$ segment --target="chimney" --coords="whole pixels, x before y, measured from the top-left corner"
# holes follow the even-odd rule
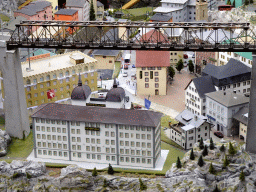
[[[233,93],[236,94],[236,90],[233,90]]]
[[[197,121],[198,119],[197,115],[194,115],[194,120]]]

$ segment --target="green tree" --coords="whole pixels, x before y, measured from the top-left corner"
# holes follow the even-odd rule
[[[209,173],[214,174],[215,172],[214,168],[211,162],[209,169]]]
[[[134,106],[132,102],[131,103],[131,109],[134,109]]]
[[[203,156],[207,156],[208,154],[208,148],[206,144],[204,147],[204,149],[202,153]]]
[[[225,149],[224,143],[220,148],[221,153],[222,152],[225,152],[226,148]]]
[[[183,68],[184,67],[182,59],[180,59],[176,65],[176,68],[179,73]]]
[[[239,177],[240,181],[245,181],[245,176],[243,170],[242,170]]]
[[[249,5],[249,0],[245,0],[245,4],[244,2],[245,5]]]
[[[114,174],[114,170],[110,163],[109,162],[108,173],[108,174],[113,175]]]
[[[201,150],[204,149],[204,145],[203,138],[201,137],[199,145],[199,147]]]
[[[147,186],[142,182],[141,178],[139,178],[140,188],[140,190],[146,190],[147,188]]]
[[[190,160],[194,160],[195,158],[193,150],[193,147],[191,150],[190,156]]]
[[[179,156],[178,156],[177,160],[176,165],[177,168],[181,168],[182,166]]]
[[[98,174],[96,168],[97,167],[95,167],[92,172],[92,176],[97,176]]]
[[[214,148],[214,144],[212,138],[210,138],[210,149],[213,150]]]
[[[96,19],[95,14],[95,12],[93,4],[93,0],[91,0],[90,11],[90,21],[94,21]]]
[[[221,192],[218,188],[216,184],[214,191],[213,189],[213,192]]]
[[[231,5],[231,1],[229,0],[227,1],[227,5]]]
[[[226,154],[225,156],[223,164],[223,167],[226,168],[229,164],[229,159],[228,161]]]
[[[233,146],[231,142],[229,142],[229,150],[228,151],[230,155],[232,155],[236,154],[236,151]]]
[[[194,73],[194,67],[193,62],[194,61],[190,60],[188,62],[189,71],[192,73]]]
[[[107,187],[107,182],[106,178],[104,178],[103,185],[103,187]]]
[[[173,79],[175,75],[175,71],[172,65],[171,64],[168,68],[168,73],[169,77]]]
[[[201,168],[204,164],[204,163],[202,155],[201,155],[198,160],[198,164]]]
[[[235,8],[235,0],[233,1],[233,5]]]

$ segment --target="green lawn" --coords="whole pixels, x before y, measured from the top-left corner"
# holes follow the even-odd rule
[[[8,147],[7,151],[7,155],[4,157],[15,158],[27,158],[32,151],[34,145],[33,141],[33,137],[32,130],[31,131],[27,138],[24,140],[16,138],[12,138],[12,142]]]
[[[152,7],[142,7],[144,8],[140,8],[128,9],[122,10],[124,14],[130,14],[134,16],[138,16],[143,15],[147,13],[147,10],[150,14],[152,11]],[[154,6],[153,11],[155,8]]]
[[[5,118],[1,116],[0,117],[0,125],[4,125],[5,123]]]
[[[115,64],[115,69],[113,73],[113,78],[117,78],[120,72],[121,66],[121,62],[120,61],[116,61]]]
[[[3,14],[0,14],[0,17],[3,22],[9,22],[10,20],[11,19],[7,16]]]

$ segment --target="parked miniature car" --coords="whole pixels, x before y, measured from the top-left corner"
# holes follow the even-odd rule
[[[225,136],[220,132],[214,132],[214,135],[220,138],[223,138]]]
[[[128,73],[126,72],[124,72],[123,75],[123,77],[128,77]]]
[[[132,68],[136,68],[134,63],[132,66]]]
[[[133,109],[141,109],[143,107],[139,105],[137,105],[133,107],[135,108]]]

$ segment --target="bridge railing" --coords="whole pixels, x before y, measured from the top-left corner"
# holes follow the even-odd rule
[[[7,48],[10,49],[18,47],[31,48],[41,47],[52,48],[107,49],[121,49],[162,50],[169,50],[214,51],[256,51],[256,36],[254,31],[250,29],[250,23],[203,23],[191,22],[181,23],[159,22],[99,22],[95,21],[89,22],[74,22],[52,21],[23,21],[17,25],[7,44]]]

